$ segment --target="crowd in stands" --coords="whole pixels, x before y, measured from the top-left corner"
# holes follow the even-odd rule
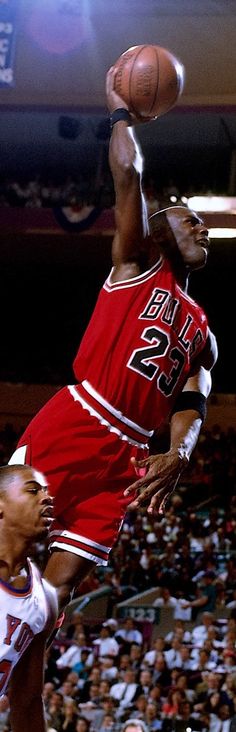
[[[236,507],[235,484],[236,432],[230,427],[226,433],[216,425],[211,430],[203,429],[190,464],[164,516],[148,516],[144,513],[128,513],[113,551],[108,568],[98,568],[81,584],[75,611],[70,621],[65,622],[47,653],[45,674],[44,699],[48,728],[52,732],[106,732],[123,732],[126,721],[132,719],[142,722],[141,731],[186,732],[233,732],[236,725]],[[122,601],[155,587],[155,598],[151,605],[153,620],[138,621],[131,617],[123,618],[118,606]],[[89,592],[106,587],[108,594],[106,617],[88,622],[80,595],[86,598]],[[0,435],[1,463],[7,462],[20,434],[8,423]],[[9,732],[8,707],[6,699],[0,712],[0,731]],[[160,619],[167,608],[171,612],[168,630],[159,634]],[[43,568],[46,547],[37,545],[36,558]]]
[[[109,208],[114,205],[114,192],[112,179],[109,170],[103,172],[99,180],[91,180],[91,176],[87,181],[84,174],[76,178],[69,176],[62,180],[49,178],[44,180],[39,174],[29,180],[24,178],[22,180],[15,178],[0,180],[0,207],[11,206],[25,208],[40,208],[63,207],[67,206],[76,207],[93,204],[99,205],[103,208]],[[186,197],[193,195],[193,190],[181,191],[174,181],[169,180],[167,184],[157,188],[155,181],[150,175],[144,181],[145,194],[148,202],[150,214],[172,203],[187,201]],[[201,188],[200,193],[207,193]]]

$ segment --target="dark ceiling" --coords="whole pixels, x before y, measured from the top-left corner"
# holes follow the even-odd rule
[[[229,163],[229,154],[236,144],[236,0],[127,0],[23,0],[18,0],[14,64],[14,83],[12,87],[0,87],[0,104],[2,111],[0,122],[1,167],[5,175],[14,168],[31,172],[37,168],[59,168],[64,166],[72,172],[85,164],[92,167],[98,156],[97,126],[107,115],[105,97],[105,72],[121,53],[132,45],[147,43],[158,44],[169,48],[185,65],[186,79],[183,94],[176,108],[154,123],[140,127],[138,132],[147,152],[154,146],[158,150],[173,146],[185,151],[194,149],[196,159],[199,163],[199,150],[213,148],[219,152],[219,160],[214,171],[214,179],[222,175],[225,187],[224,167]],[[63,138],[60,133],[60,121],[63,114],[72,124],[79,122],[79,135],[73,140]],[[208,172],[213,159],[211,154],[205,159]]]

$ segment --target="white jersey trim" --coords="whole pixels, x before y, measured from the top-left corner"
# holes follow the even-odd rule
[[[112,267],[108,277],[104,283],[103,287],[106,291],[110,292],[116,289],[124,289],[124,287],[130,288],[138,285],[151,278],[161,267],[163,263],[163,259],[161,256],[158,261],[148,270],[130,279],[122,280],[115,282],[111,282],[112,273],[114,272],[115,267]]]
[[[121,439],[136,447],[141,447],[139,448],[145,449],[149,446],[147,442],[143,443],[133,439],[127,435],[115,426],[110,424],[108,420],[101,416],[98,410],[94,409],[78,392],[75,385],[68,385],[68,389],[74,401],[79,401],[85,410],[86,409],[90,414],[90,415],[95,417],[99,420],[100,424],[105,426],[110,432],[115,434]],[[113,416],[121,421],[125,425],[130,426],[129,422],[122,416],[117,417],[112,408],[107,401],[106,408]],[[132,422],[132,429],[135,429],[137,433],[142,435],[143,433],[140,428]],[[144,434],[144,438],[146,435],[151,437],[154,431]],[[85,390],[86,390],[85,382],[83,380],[82,384]],[[98,407],[100,402],[97,397]]]

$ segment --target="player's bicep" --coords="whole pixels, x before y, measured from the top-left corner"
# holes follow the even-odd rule
[[[212,385],[212,379],[210,370],[206,369],[202,366],[198,366],[194,372],[190,375],[185,384],[183,388],[183,392],[186,391],[191,391],[198,392],[202,394],[207,398],[210,393]]]
[[[146,202],[142,193],[135,190],[135,185],[131,184],[126,191],[119,195],[115,209],[115,220],[116,232],[113,240],[112,249],[112,255],[113,265],[117,266],[120,264],[139,260],[141,250],[143,247],[143,242],[148,233],[148,226]]]

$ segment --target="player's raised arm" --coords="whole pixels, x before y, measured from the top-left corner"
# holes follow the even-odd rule
[[[114,90],[114,83],[117,70],[113,67],[108,71],[106,82],[107,103],[111,117],[111,137],[109,151],[109,161],[114,183],[115,193],[115,212],[116,232],[113,243],[112,252],[113,262],[116,268],[120,268],[124,264],[130,263],[131,267],[133,263],[138,262],[143,245],[144,238],[147,236],[148,230],[146,205],[141,186],[143,167],[143,160],[141,150],[136,138],[133,126],[134,119],[129,113],[127,106]]]

